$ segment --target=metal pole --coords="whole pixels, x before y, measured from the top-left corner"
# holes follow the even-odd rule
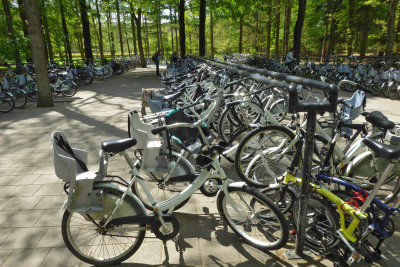
[[[303,161],[303,178],[300,192],[299,203],[299,209],[297,223],[298,221],[296,234],[295,253],[299,256],[303,256],[304,238],[305,232],[308,197],[308,193],[309,185],[311,178],[311,169],[312,159],[314,148],[314,140],[316,117],[316,110],[308,110],[307,115],[307,121],[305,137],[305,147]]]

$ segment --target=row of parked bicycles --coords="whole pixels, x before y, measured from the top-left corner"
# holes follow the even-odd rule
[[[161,240],[170,240],[179,234],[180,224],[173,212],[186,204],[191,196],[198,190],[207,197],[216,197],[218,212],[231,229],[245,242],[262,251],[274,250],[284,247],[298,224],[300,186],[302,182],[302,160],[312,152],[312,181],[309,185],[304,239],[307,248],[334,261],[336,266],[349,265],[362,259],[371,262],[381,260],[381,244],[396,232],[393,217],[400,213],[398,197],[399,189],[400,127],[378,111],[364,112],[366,87],[349,80],[338,82],[338,88],[347,85],[359,88],[350,99],[337,99],[337,93],[316,95],[312,88],[293,86],[237,71],[229,65],[190,57],[182,60],[178,66],[169,66],[160,79],[165,88],[161,90],[143,90],[143,111],[131,110],[128,115],[128,139],[102,141],[97,173],[87,169],[87,152],[71,146],[65,134],[56,130],[52,135],[56,176],[65,182],[64,189],[68,196],[62,221],[62,236],[67,247],[79,259],[90,264],[107,266],[119,263],[127,259],[137,251],[144,240],[146,231],[150,231]],[[318,105],[327,101],[334,107],[335,112],[326,112],[319,115],[314,136],[314,151],[304,151],[307,117],[294,111],[294,103]],[[123,157],[129,166],[130,180],[107,173],[108,158],[117,154]],[[227,177],[224,169],[225,164],[233,164],[239,178]],[[362,115],[366,122],[356,124],[351,121]]]
[[[344,79],[353,81],[368,88],[371,94],[375,96],[383,94],[385,96],[392,99],[398,99],[400,96],[400,75],[399,62],[393,59],[387,60],[377,59],[370,63],[363,62],[362,58],[351,56],[337,56],[333,55],[328,58],[322,63],[317,62],[306,57],[300,64],[295,65],[291,68],[287,65],[283,64],[279,59],[253,56],[249,55],[231,55],[225,59],[236,63],[246,64],[270,70],[293,75],[320,80],[320,76],[325,76],[331,82],[336,83]],[[353,92],[357,89],[350,85],[344,85],[342,90]]]
[[[85,62],[81,61],[76,61],[72,64],[68,64],[60,65],[53,61],[48,64],[48,68],[50,85],[54,95],[61,95],[65,97],[71,97],[75,95],[80,85],[90,85],[94,79],[99,80],[103,80],[137,67],[140,62],[139,56],[135,56],[109,60],[104,59],[100,62],[89,61]],[[34,65],[29,63],[24,65],[18,65],[14,68],[8,64],[8,69],[1,78],[0,87],[0,112],[6,113],[16,108],[24,108],[29,101],[37,101],[38,95]]]

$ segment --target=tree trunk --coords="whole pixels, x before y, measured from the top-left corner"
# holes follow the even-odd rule
[[[390,0],[389,5],[387,16],[387,36],[385,52],[385,56],[390,57],[392,56],[394,44],[395,34],[395,30],[394,32],[395,27],[396,13],[398,2],[398,0]]]
[[[299,5],[297,20],[295,25],[293,38],[294,44],[294,55],[299,59],[301,52],[301,38],[302,30],[304,22],[306,7],[306,0],[300,0],[298,1]]]
[[[78,41],[78,46],[80,53],[82,59],[84,59],[83,41],[82,40],[82,34],[80,31],[76,33],[76,37]]]
[[[348,0],[348,20],[347,39],[346,47],[348,57],[349,56],[351,56],[353,52],[353,48],[354,30],[354,7],[355,3],[354,0]],[[363,19],[363,23],[365,23],[364,18]]]
[[[400,50],[400,14],[397,18],[397,25],[395,33],[395,42],[396,48],[395,48],[397,55],[399,54]]]
[[[335,37],[336,27],[337,29],[336,25],[337,25],[335,17],[334,19],[334,14],[333,13],[330,24],[329,35],[328,49],[328,54],[330,55],[334,53],[334,49],[336,36]]]
[[[110,49],[112,59],[113,58],[115,57],[115,51],[114,38],[112,26],[111,17],[111,10],[110,12],[111,6],[109,6],[109,9],[107,11],[107,20],[109,35]]]
[[[66,23],[63,4],[61,0],[58,0],[60,8],[61,21],[63,30],[65,43],[66,47],[67,55],[68,55],[69,63],[72,64],[72,53],[69,39],[69,35]]]
[[[239,46],[238,53],[241,54],[243,50],[242,44],[243,38],[243,15],[241,15],[239,19]]]
[[[162,36],[162,28],[161,17],[161,13],[162,11],[160,10],[158,18],[159,30],[160,38],[161,54],[163,57],[164,55],[163,39]]]
[[[159,20],[157,15],[156,27],[157,41],[157,49],[160,50],[161,50],[160,47],[160,35],[159,24]]]
[[[126,41],[128,52],[129,57],[131,54],[131,52],[129,42],[127,27],[126,25],[125,16],[123,18],[124,29]]]
[[[329,16],[326,16],[325,27],[324,35],[323,40],[322,50],[321,51],[321,55],[326,55],[327,53],[327,45],[328,39],[329,23]],[[321,60],[323,59],[322,57]]]
[[[361,32],[360,51],[360,56],[365,56],[368,42],[369,24],[369,18],[370,6],[368,5],[364,5],[366,6],[363,6],[362,10],[364,22],[361,27]]]
[[[146,60],[144,54],[142,42],[141,29],[141,16],[142,18],[141,12],[142,12],[140,8],[138,11],[137,17],[132,11],[131,15],[132,14],[135,20],[137,28],[137,37],[139,52],[140,53],[141,65],[142,68],[146,68]]]
[[[99,9],[98,0],[95,0],[96,8],[96,14],[98,23],[99,41],[100,58],[103,59],[104,57],[103,41],[102,30],[101,22],[100,18],[100,14]]]
[[[147,56],[150,56],[150,52],[149,41],[148,26],[147,17],[146,15],[144,16],[145,20],[145,31],[146,37],[145,36],[146,40],[145,38],[146,50]]]
[[[266,53],[268,56],[271,52],[270,47],[271,49],[271,18],[272,14],[271,13],[272,9],[270,5],[269,4],[267,11],[267,42]]]
[[[279,0],[276,2],[275,17],[275,55],[278,55],[279,53],[279,43],[280,21],[280,2]]]
[[[118,0],[115,1],[116,5],[117,19],[118,27],[119,37],[121,53],[121,56],[124,56],[123,41],[121,25],[120,17],[119,4]]]
[[[24,35],[24,36],[26,39],[26,61],[28,62],[32,62],[31,48],[30,43],[28,28],[26,20],[26,15],[23,0],[17,0],[18,4],[18,9],[20,17],[22,24],[22,28]]]
[[[206,14],[206,0],[200,0],[200,5],[199,18],[200,22],[199,27],[199,56],[205,56],[206,52],[206,38],[205,34]]]
[[[172,14],[172,10],[170,5],[169,8],[169,16],[170,22],[171,28],[170,26],[171,36],[171,48],[173,53],[175,49],[174,50],[174,45],[173,30],[172,23],[173,25]]]
[[[258,43],[257,45],[258,35],[259,19],[260,14],[257,10],[255,13],[255,27],[254,25],[255,30],[253,31],[255,31],[253,43],[253,46],[256,52],[258,52]]]
[[[53,107],[52,89],[51,91],[48,75],[47,64],[47,58],[46,54],[45,49],[44,39],[41,26],[40,15],[38,4],[37,0],[24,0],[24,4],[28,22],[28,29],[30,34],[30,38],[33,60],[36,76],[38,91],[38,96],[37,107]]]
[[[134,48],[134,55],[137,55],[137,51],[136,36],[135,22],[133,14],[134,14],[133,5],[131,0],[130,2],[130,7],[131,23],[132,33]]]
[[[186,49],[185,42],[186,42],[185,37],[185,0],[179,0],[178,16],[179,24],[179,28],[180,54],[181,57],[184,57],[186,53]]]
[[[8,30],[9,35],[11,40],[14,57],[15,61],[18,63],[22,62],[21,61],[21,57],[19,53],[18,48],[15,32],[14,28],[13,27],[13,22],[11,13],[9,5],[8,0],[2,0],[4,12],[5,13]]]
[[[45,2],[43,1],[41,2],[40,3],[40,12],[42,16],[42,23],[44,34],[46,47],[48,56],[47,59],[54,60],[54,56],[52,46],[50,34],[48,27],[46,12],[45,6]]]
[[[291,16],[291,0],[286,0],[285,6],[285,10],[284,29],[284,37],[283,41],[282,54],[285,55],[289,52],[289,38],[290,34]]]
[[[85,58],[88,59],[93,59],[93,56],[91,43],[90,26],[88,18],[86,2],[85,1],[87,0],[79,0],[80,10],[81,14],[81,18],[83,33],[84,44]]]
[[[175,29],[175,37],[176,47],[176,51],[180,50],[179,49],[179,44],[178,46],[179,41],[178,36],[177,18],[176,13],[176,9],[174,6],[174,13]]]
[[[99,42],[99,37],[96,26],[95,21],[95,20],[94,16],[91,17],[92,21],[92,26],[95,36],[94,40],[92,44],[92,49],[94,50],[94,54],[97,55],[98,55],[96,47],[97,46]],[[95,40],[96,42],[97,40],[97,45],[96,44]]]
[[[215,54],[214,47],[214,31],[213,33],[214,24],[213,17],[212,8],[210,8],[210,35],[211,51],[211,58],[214,58],[214,52]]]

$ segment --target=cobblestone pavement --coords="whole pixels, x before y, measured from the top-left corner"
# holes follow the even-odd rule
[[[50,134],[55,130],[64,131],[73,146],[89,151],[89,169],[95,171],[98,167],[97,157],[101,141],[127,137],[127,112],[133,108],[140,110],[141,88],[161,87],[154,68],[145,69],[138,69],[101,82],[95,82],[87,87],[80,87],[72,102],[65,98],[58,98],[54,108],[35,108],[33,104],[22,110],[16,110],[8,114],[0,114],[0,266],[87,266],[71,254],[65,246],[61,236],[60,227],[62,214],[60,208],[65,198],[62,188],[63,184],[57,179],[54,173],[52,148]],[[286,260],[284,249],[263,253],[242,243],[239,239],[222,221],[217,211],[214,199],[195,194],[185,206],[176,213],[181,223],[181,233],[178,240],[164,243],[148,234],[140,250],[120,266],[303,266],[333,266],[330,261],[317,257],[298,260]],[[384,243],[384,259],[377,266],[398,266],[400,246],[399,232]],[[377,97],[368,100],[368,110],[380,109],[392,119],[398,122],[399,102]],[[122,159],[113,156],[109,163],[109,172],[126,177],[128,168]],[[292,241],[286,249],[294,247]]]

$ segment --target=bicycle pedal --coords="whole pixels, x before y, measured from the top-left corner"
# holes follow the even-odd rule
[[[347,260],[347,262],[346,260],[347,265],[353,265],[351,264],[356,263],[360,261],[362,261],[360,260],[364,257],[361,254],[356,251],[354,251]]]

